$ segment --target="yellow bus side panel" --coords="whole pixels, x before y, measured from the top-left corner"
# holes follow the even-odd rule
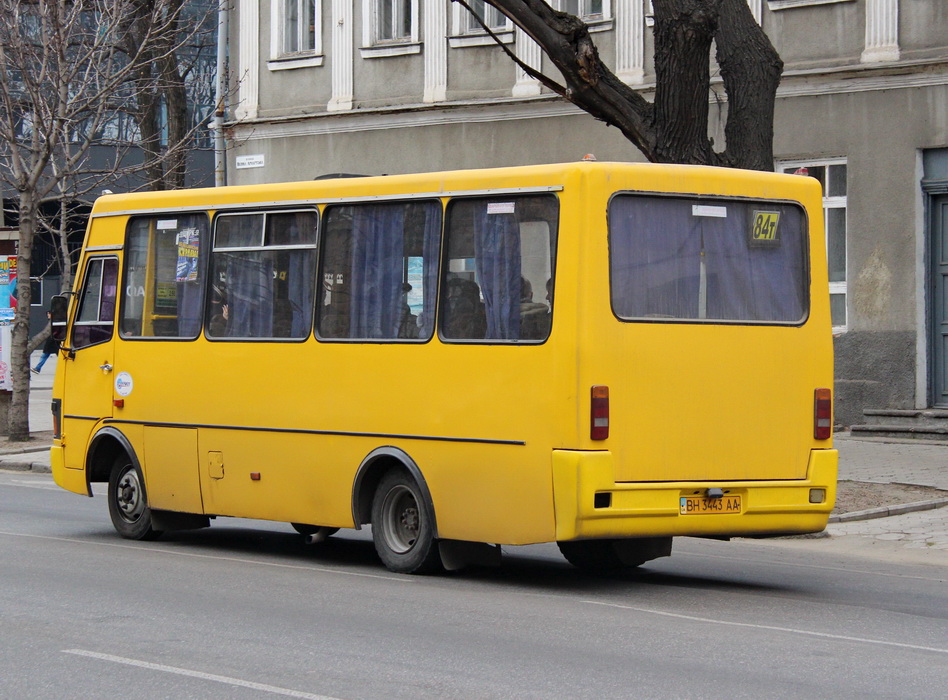
[[[139,456],[142,464],[150,507],[155,509],[191,513],[203,513],[203,508],[197,470],[195,466],[197,459],[197,429],[188,429],[145,426],[143,439],[144,449]]]
[[[66,467],[64,461],[64,451],[61,445],[56,441],[51,448],[50,454],[52,475],[56,484],[67,491],[83,495],[89,495],[85,471],[81,469],[71,469]]]

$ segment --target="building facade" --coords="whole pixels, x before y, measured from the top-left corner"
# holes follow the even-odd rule
[[[948,3],[941,0],[747,0],[753,12],[785,62],[775,118],[775,169],[818,177],[824,188],[836,352],[836,421],[845,426],[861,423],[864,409],[948,408]],[[227,180],[230,185],[309,179],[328,173],[382,174],[571,161],[591,152],[600,160],[641,161],[643,156],[617,132],[542,88],[513,62],[464,7],[446,0],[236,0],[229,22],[231,101],[226,118],[228,141]],[[583,16],[605,61],[621,79],[650,97],[654,87],[651,3],[647,0],[553,0],[559,9]],[[468,2],[499,40],[526,64],[557,76],[534,42],[480,0]],[[710,103],[714,141],[722,143],[726,99],[719,79],[714,79]]]

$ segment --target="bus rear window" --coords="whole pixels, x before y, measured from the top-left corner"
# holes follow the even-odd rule
[[[808,313],[808,275],[805,213],[798,205],[782,202],[629,195],[619,194],[610,201],[609,214],[610,270],[613,313],[623,320],[676,320],[690,322],[801,323]]]

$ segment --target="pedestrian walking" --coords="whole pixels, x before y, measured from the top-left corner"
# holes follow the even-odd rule
[[[35,367],[31,368],[31,372],[38,375],[49,357],[57,353],[59,349],[59,342],[54,339],[51,333],[47,338],[43,346],[42,355]],[[50,314],[48,311],[47,314],[48,319],[50,318]]]

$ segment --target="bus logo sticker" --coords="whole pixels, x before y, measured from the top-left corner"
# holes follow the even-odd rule
[[[133,380],[131,375],[127,372],[120,372],[115,378],[115,390],[118,395],[122,397],[127,397],[132,393],[133,387]]]
[[[780,242],[778,225],[780,216],[780,212],[774,211],[753,211],[753,219],[751,227],[749,241],[751,245],[756,246],[779,245]]]

